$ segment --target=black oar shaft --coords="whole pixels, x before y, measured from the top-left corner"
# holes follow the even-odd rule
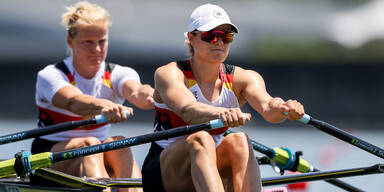
[[[252,140],[250,140],[254,150],[258,151],[266,155],[270,158],[273,158],[275,154],[274,150],[273,149],[266,146],[262,144],[251,139]]]
[[[324,180],[324,181],[336,186],[347,191],[352,192],[362,192],[365,190],[362,190],[347,183],[341,180],[334,178],[336,179],[330,179]],[[314,171],[315,172],[319,172],[321,171],[315,168]]]
[[[93,118],[90,119],[78,121],[73,121],[54,125],[48,126],[42,128],[38,128],[26,131],[24,131],[16,133],[3,136],[0,137],[0,144],[4,144],[18,141],[41,136],[59,132],[64,131],[70,130],[80,126],[91,124],[95,124],[96,120]]]
[[[38,128],[26,131],[24,131],[16,133],[3,136],[0,136],[0,144],[4,144],[8,143],[27,139],[55,133],[70,130],[84,125],[95,124],[100,124],[108,122],[104,114],[100,114],[93,117],[89,119],[74,121],[66,122],[48,126]],[[127,110],[125,112],[127,117],[128,117],[132,114]]]
[[[321,180],[332,178],[351,177],[351,176],[366,175],[373,174],[384,173],[384,164],[377,164],[375,165],[370,167],[366,167],[350,169],[341,170],[333,171],[318,172],[314,172],[285,176],[273,177],[263,178],[262,181],[263,186],[279,185],[284,184],[295,183],[312,181]]]
[[[363,140],[352,135],[334,126],[322,121],[312,118],[311,119],[308,124],[310,124],[322,131],[327,133],[346,142],[366,151],[379,157],[384,159],[384,150],[381,148]]]
[[[53,162],[57,162],[65,160],[94,154],[123,148],[137,145],[147,143],[154,141],[159,140],[185,135],[195,132],[203,130],[210,129],[212,125],[208,122],[209,123],[205,123],[197,125],[189,125],[177,128],[169,129],[164,131],[156,132],[144,135],[133,137],[127,138],[120,140],[91,146],[77,149],[69,150],[61,152],[54,153],[52,156]]]

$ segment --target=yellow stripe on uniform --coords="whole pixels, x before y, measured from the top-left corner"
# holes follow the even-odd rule
[[[234,84],[230,83],[223,83],[223,86],[232,91],[233,91],[233,86],[232,85]]]
[[[102,82],[102,83],[106,85],[107,87],[112,88],[111,85],[111,80],[109,79],[104,79],[103,77]]]
[[[190,88],[196,84],[198,82],[196,80],[192,79],[187,79],[188,81],[188,85],[189,87],[187,88]]]

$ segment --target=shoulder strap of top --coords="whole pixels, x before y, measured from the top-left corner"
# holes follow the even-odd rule
[[[233,83],[232,85],[233,79],[233,75],[235,70],[235,66],[222,63],[220,70],[220,75],[222,83],[222,85],[230,90],[233,90]]]
[[[104,83],[107,87],[112,88],[111,79],[111,75],[114,68],[116,64],[110,63],[106,63],[103,76],[102,75],[102,79],[103,85]]]
[[[194,78],[190,64],[190,61],[189,60],[185,60],[183,61],[177,61],[177,65],[182,72],[183,72],[186,77],[186,78],[190,79],[194,79]]]
[[[72,85],[76,85],[76,83],[74,79],[74,77],[70,72],[68,68],[62,60],[61,62],[60,62],[56,64],[55,63],[55,67],[63,72],[67,77]]]
[[[107,71],[111,73],[113,73],[111,72],[115,69],[113,68],[118,64],[110,63],[106,63],[105,67],[105,71]]]
[[[197,83],[193,75],[192,70],[190,64],[190,60],[186,60],[182,61],[177,61],[177,65],[179,68],[181,70],[188,81],[188,88],[192,87],[193,86]]]
[[[233,74],[235,69],[235,66],[223,63],[222,65],[223,71],[225,74]]]

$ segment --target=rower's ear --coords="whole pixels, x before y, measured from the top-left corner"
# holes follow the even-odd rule
[[[190,42],[191,42],[196,35],[192,33],[188,32],[187,33],[187,37]]]
[[[72,36],[71,38],[68,34],[67,39],[67,44],[72,50],[73,46],[73,41]]]

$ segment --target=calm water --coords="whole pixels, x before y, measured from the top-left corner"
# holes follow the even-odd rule
[[[310,126],[304,128],[286,127],[288,128],[248,127],[239,128],[233,131],[245,131],[253,139],[269,147],[276,147],[285,146],[292,150],[300,150],[304,151],[304,158],[317,168],[321,170],[334,170],[370,166],[379,163],[383,163],[382,159],[336,139]],[[130,121],[111,127],[111,135],[122,135],[128,137],[144,134],[152,132],[152,123],[129,123]],[[359,187],[364,190],[369,191],[381,191],[382,183],[384,179],[384,175],[375,174],[375,175],[360,176],[347,178],[343,178],[342,180]],[[34,120],[0,120],[0,135],[4,135],[37,127]],[[12,158],[17,151],[24,150],[30,150],[31,139],[11,144],[2,145],[0,149],[0,159]],[[384,146],[384,131],[374,131],[354,130],[352,134],[383,148]],[[334,186],[322,181],[317,181],[309,184],[307,191],[315,192],[326,191],[344,191]],[[149,147],[149,144],[132,147],[138,164],[141,166]],[[270,166],[263,165],[261,169],[263,177],[278,176],[278,174],[274,172]],[[262,154],[255,152],[256,156],[262,156]]]

